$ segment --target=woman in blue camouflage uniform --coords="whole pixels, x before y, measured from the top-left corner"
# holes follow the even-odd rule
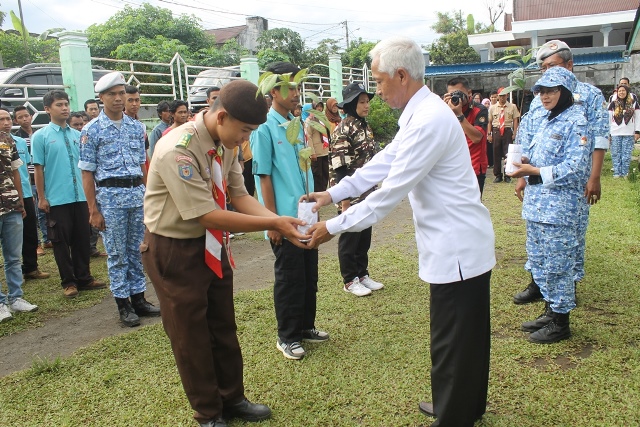
[[[544,73],[531,90],[540,95],[546,116],[530,143],[523,146],[523,164],[514,163],[521,168],[512,177],[527,177],[522,215],[526,222],[527,241],[526,248],[534,280],[539,286],[546,304],[544,312],[535,320],[523,323],[522,330],[530,332],[529,340],[536,343],[553,343],[570,337],[569,313],[575,306],[575,285],[573,277],[573,268],[578,245],[578,224],[580,219],[581,199],[584,195],[584,189],[590,174],[590,158],[591,148],[587,138],[587,123],[583,113],[574,105],[572,96],[577,80],[571,72],[561,67],[553,67]]]
[[[356,170],[371,160],[376,153],[376,144],[373,138],[373,134],[366,120],[369,113],[369,102],[375,95],[367,93],[362,83],[351,83],[343,91],[343,101],[337,105],[348,115],[336,128],[331,136],[330,185],[335,185],[344,177],[353,175]],[[370,227],[362,231],[343,233],[339,236],[338,247],[338,252],[341,274],[343,278],[344,290],[358,296],[370,295],[372,291],[383,288],[383,284],[375,281],[369,277],[368,268],[368,253],[371,243],[372,228]],[[354,199],[341,201],[341,212],[345,211],[351,205],[365,199],[367,195],[374,191],[378,187],[374,187]]]

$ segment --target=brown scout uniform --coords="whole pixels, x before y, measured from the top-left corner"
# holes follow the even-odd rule
[[[198,218],[218,208],[213,196],[212,157],[208,152],[222,145],[213,141],[203,122],[204,112],[200,112],[194,121],[185,124],[164,136],[156,145],[150,166],[144,203],[145,223],[148,229],[141,247],[143,263],[156,290],[162,309],[163,326],[170,339],[178,370],[189,402],[196,412],[194,416],[201,423],[220,417],[224,406],[236,404],[244,398],[242,357],[237,337],[233,299],[233,273],[226,255],[226,251],[222,249],[223,279],[218,278],[205,263],[205,228],[198,222]],[[229,196],[236,197],[246,195],[240,165],[232,150],[225,150],[223,156],[223,174],[227,182]]]

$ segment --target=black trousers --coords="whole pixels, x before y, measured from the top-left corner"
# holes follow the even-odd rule
[[[321,156],[311,163],[312,172],[314,180],[314,192],[321,192],[326,190],[328,185],[329,179],[329,156],[327,155],[325,156]]]
[[[493,147],[493,143],[488,141],[487,142],[487,147],[486,151],[488,160],[488,164],[490,167],[494,165]]]
[[[22,256],[23,260],[22,265],[22,273],[25,274],[35,272],[38,268],[37,251],[39,243],[37,219],[37,215],[33,197],[23,199],[26,215],[23,221],[23,237]]]
[[[233,296],[233,273],[227,257],[226,250],[222,249],[222,278],[218,278],[204,262],[205,238],[177,239],[161,236],[147,231],[141,248],[143,264],[153,284],[160,302],[163,326],[170,340],[175,360],[187,398],[195,412],[194,417],[198,422],[205,423],[221,416],[225,405],[232,405],[244,399],[243,372],[243,361],[239,342],[237,338]]]
[[[345,284],[352,281],[356,277],[360,278],[368,274],[368,252],[371,246],[372,230],[372,226],[359,232],[348,232],[340,234],[338,242],[338,255],[341,273]]]
[[[493,138],[493,153],[494,165],[493,172],[495,177],[502,177],[502,159],[506,158],[508,151],[508,146],[513,143],[513,132],[511,128],[504,128],[504,135],[500,135],[499,128],[495,128],[492,132]]]
[[[486,178],[486,173],[482,173],[477,175],[476,174],[481,197],[482,199],[483,190]]]
[[[77,202],[51,207],[47,218],[47,230],[49,239],[53,244],[54,255],[61,279],[62,288],[72,285],[81,286],[90,284],[94,280],[90,272],[90,257],[89,244],[90,232],[89,215],[87,202]]]
[[[430,316],[431,326],[431,357],[432,363],[431,378],[433,403],[437,419],[431,427],[472,427],[475,420],[485,414],[488,386],[490,355],[490,281],[491,271],[479,276],[458,282],[442,284],[431,284]]]
[[[285,343],[300,342],[302,338],[302,331],[315,328],[316,305],[318,274],[318,249],[307,250],[299,248],[283,238],[282,245],[271,245],[276,258],[274,265],[275,278],[274,291],[274,305],[278,328],[278,336]]]
[[[255,181],[254,176],[252,170],[252,159],[244,160],[244,167],[243,172],[244,184],[247,191],[249,195],[254,196],[255,190]]]

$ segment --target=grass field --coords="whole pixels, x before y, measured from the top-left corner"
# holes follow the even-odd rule
[[[533,345],[519,329],[520,324],[539,315],[542,305],[516,306],[511,301],[512,295],[522,289],[529,279],[522,266],[525,259],[523,222],[512,184],[487,185],[484,201],[491,212],[495,230],[498,262],[492,277],[492,355],[488,414],[476,426],[526,427],[531,426],[638,426],[640,422],[640,245],[639,241],[640,181],[612,179],[607,161],[603,178],[603,200],[592,208],[587,243],[586,279],[578,286],[578,308],[572,312],[572,339],[552,345]],[[321,261],[317,326],[331,333],[329,343],[305,345],[308,355],[303,361],[287,361],[275,348],[276,330],[271,290],[238,293],[236,300],[238,331],[244,354],[246,396],[270,406],[274,417],[258,425],[267,426],[428,426],[433,420],[417,412],[418,401],[430,399],[429,360],[428,285],[418,279],[413,229],[386,229],[387,243],[372,247],[370,265],[372,276],[385,282],[386,288],[366,298],[355,298],[342,291],[337,261],[332,256]],[[126,335],[104,339],[62,360],[36,360],[29,370],[0,379],[0,426],[196,426],[179,380],[167,338],[159,324]],[[65,310],[92,303],[93,294],[68,303],[56,292],[53,303]],[[44,320],[34,315],[35,324]],[[231,426],[246,425],[234,421]]]

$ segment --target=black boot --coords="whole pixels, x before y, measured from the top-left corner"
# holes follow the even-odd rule
[[[156,307],[147,301],[144,297],[144,292],[142,292],[137,294],[131,295],[131,302],[134,310],[137,315],[141,317],[156,317],[161,315],[160,308]]]
[[[557,342],[569,338],[571,335],[569,323],[569,313],[563,314],[551,312],[552,319],[551,322],[541,329],[533,333],[529,337],[529,341],[542,344],[548,344]]]
[[[549,302],[545,302],[545,308],[542,314],[532,321],[524,322],[521,326],[521,330],[527,332],[535,332],[544,327],[552,321],[552,313]]]
[[[128,298],[115,298],[117,304],[121,322],[126,326],[130,327],[139,326],[140,324],[140,319],[136,314]]]
[[[533,302],[542,299],[542,295],[538,286],[535,282],[532,275],[531,281],[523,291],[517,294],[513,298],[514,304],[525,304]]]

